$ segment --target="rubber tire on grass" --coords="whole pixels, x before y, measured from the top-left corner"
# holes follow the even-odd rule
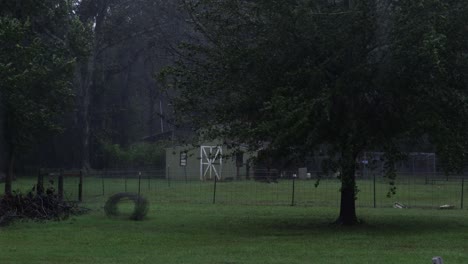
[[[118,209],[118,204],[125,200],[130,200],[134,202],[134,209],[132,213],[129,217],[129,219],[134,220],[143,220],[147,213],[149,209],[149,202],[143,197],[135,193],[118,193],[109,197],[109,198],[105,204],[104,209],[107,216],[113,217],[120,216],[121,214]]]

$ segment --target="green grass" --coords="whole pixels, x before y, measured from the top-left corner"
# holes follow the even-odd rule
[[[105,196],[102,195],[101,179],[86,178],[84,190],[84,206],[92,209],[91,213],[60,222],[19,222],[7,227],[0,228],[0,263],[181,263],[219,264],[225,263],[374,263],[430,263],[433,256],[442,255],[446,264],[457,263],[468,263],[468,210],[402,209],[391,209],[392,202],[408,200],[412,204],[428,207],[459,197],[461,185],[450,182],[445,182],[427,185],[423,183],[399,184],[400,192],[391,199],[385,197],[387,185],[379,182],[376,187],[382,189],[376,196],[379,208],[372,208],[373,190],[372,182],[364,181],[360,183],[358,215],[365,223],[355,227],[338,227],[329,224],[338,216],[338,182],[324,180],[318,188],[313,187],[313,181],[296,181],[296,207],[288,206],[291,202],[291,181],[282,181],[277,184],[245,182],[217,183],[216,205],[212,205],[213,191],[213,182],[172,182],[170,186],[166,180],[153,180],[150,185],[142,184],[141,191],[151,202],[150,213],[145,221],[137,222],[121,219],[110,219],[105,216],[102,208],[107,197],[112,193],[124,191],[123,179],[105,179]],[[75,198],[77,186],[75,180],[65,179],[67,196]],[[31,187],[35,179],[25,178],[15,182],[15,188],[26,190]],[[138,191],[137,180],[128,180],[127,191]],[[131,204],[123,204],[122,211],[131,212]]]
[[[258,206],[153,204],[147,220],[140,222],[107,218],[97,206],[91,214],[60,222],[33,223],[16,223],[0,230],[0,263],[193,263],[334,263],[430,263],[432,257],[438,255],[443,256],[446,264],[468,262],[468,230],[467,211],[459,210],[448,211],[413,209],[404,210],[392,209],[360,209],[358,213],[365,220],[365,224],[355,227],[339,227],[328,224],[337,216],[337,208],[274,206]]]

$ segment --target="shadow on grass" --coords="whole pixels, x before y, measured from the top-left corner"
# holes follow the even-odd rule
[[[368,210],[361,215],[362,223],[354,226],[340,226],[332,224],[335,219],[328,213],[314,214],[313,210],[309,215],[285,216],[278,213],[276,216],[270,215],[266,217],[260,214],[254,214],[248,217],[233,217],[227,221],[221,218],[219,219],[214,218],[210,225],[209,229],[213,232],[218,232],[224,234],[234,233],[244,236],[312,236],[325,233],[331,235],[339,233],[346,234],[356,234],[363,233],[371,235],[392,237],[406,235],[404,236],[431,234],[437,232],[455,233],[468,231],[468,222],[466,221],[467,211],[452,211],[448,213],[437,210],[422,210],[418,209],[401,211],[375,209],[373,210]]]

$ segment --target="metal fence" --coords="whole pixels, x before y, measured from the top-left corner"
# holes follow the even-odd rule
[[[309,172],[305,178],[293,178],[294,171],[277,173],[268,172],[275,177],[257,177],[266,173],[258,173],[249,178],[244,177],[240,179],[229,177],[219,180],[215,177],[202,181],[194,177],[187,177],[179,175],[170,175],[166,170],[147,168],[92,171],[85,176],[82,184],[83,198],[84,202],[98,201],[118,192],[129,192],[140,193],[156,203],[230,204],[247,205],[290,205],[313,206],[339,206],[340,198],[340,181],[335,175],[316,177],[321,173]],[[467,176],[459,175],[448,176],[435,173],[400,173],[395,180],[396,194],[389,195],[390,185],[388,180],[380,172],[368,171],[357,174],[358,193],[356,203],[358,207],[376,208],[393,207],[397,203],[406,207],[429,208],[438,208],[445,206],[462,209],[466,208],[466,199],[465,194],[468,190]],[[63,181],[64,191],[64,198],[77,201],[80,181],[78,177],[65,177]],[[26,192],[32,189],[37,181],[36,176],[20,176],[14,183],[13,188]],[[57,181],[53,176],[43,179],[45,187],[57,189]]]

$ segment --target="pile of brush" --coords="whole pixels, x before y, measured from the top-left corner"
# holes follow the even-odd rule
[[[8,224],[15,220],[20,220],[24,219],[41,221],[46,220],[62,220],[67,218],[72,215],[78,215],[83,213],[87,210],[78,206],[77,202],[64,201],[54,194],[54,189],[48,189],[46,193],[39,194],[32,191],[26,194],[15,192],[11,194],[6,194],[0,198],[0,226]]]

